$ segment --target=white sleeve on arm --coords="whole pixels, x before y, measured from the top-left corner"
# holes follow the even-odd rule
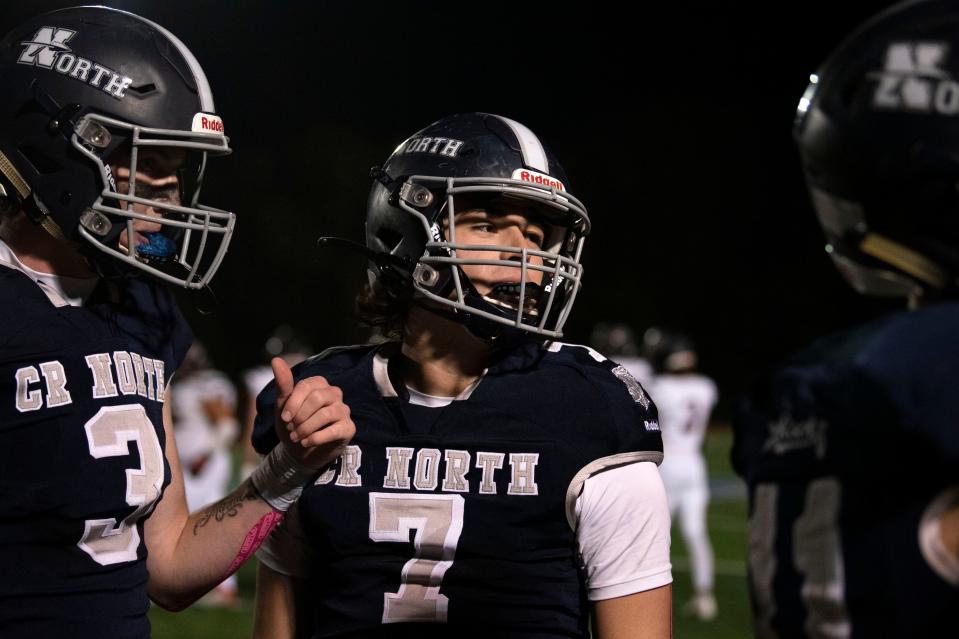
[[[576,536],[585,571],[589,600],[594,601],[619,597],[657,588],[672,582],[670,557],[670,519],[664,487],[656,464],[649,462],[636,462],[594,474],[586,480],[575,506]]]
[[[286,513],[283,519],[271,533],[255,553],[258,560],[273,570],[281,574],[294,577],[305,577],[309,576],[313,555],[301,523],[299,512],[299,503],[297,502]]]

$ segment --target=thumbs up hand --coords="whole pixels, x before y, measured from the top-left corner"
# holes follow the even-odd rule
[[[276,357],[271,362],[277,389],[275,416],[275,428],[282,444],[303,465],[317,470],[321,469],[339,457],[355,433],[355,427],[350,417],[350,409],[343,401],[342,391],[337,387],[329,385],[325,378],[318,376],[306,378],[295,383],[291,369],[283,359]]]

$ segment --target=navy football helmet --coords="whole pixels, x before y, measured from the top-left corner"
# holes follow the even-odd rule
[[[0,45],[0,189],[35,221],[56,237],[76,242],[107,275],[120,263],[188,288],[202,288],[212,278],[225,254],[234,227],[234,214],[197,204],[208,154],[224,155],[231,151],[205,75],[189,48],[166,29],[137,15],[109,8],[89,6],[54,11],[26,21],[7,33]],[[177,158],[178,187],[160,197],[136,178],[138,167],[146,170],[151,155],[165,153]],[[129,186],[119,193],[112,165],[130,168]],[[134,234],[134,221],[143,220],[159,226],[160,231]],[[137,246],[132,252],[119,242],[122,234]],[[158,216],[142,212],[151,208]]]
[[[872,295],[909,297],[913,302],[922,297],[955,295],[959,279],[959,107],[959,5],[950,0],[928,0],[899,4],[875,16],[842,43],[814,75],[799,104],[794,131],[814,206],[827,238],[827,250],[846,280],[859,292]]]
[[[375,256],[370,267],[371,283],[399,296],[411,294],[429,308],[466,325],[475,334],[485,339],[496,339],[509,328],[546,337],[560,337],[580,285],[582,270],[579,259],[591,223],[583,204],[569,192],[567,177],[553,155],[528,128],[510,119],[482,112],[448,116],[426,127],[400,144],[383,166],[372,169],[374,181],[367,206],[366,243]],[[456,212],[477,204],[492,209],[518,204],[545,222],[546,237],[541,250],[461,244],[456,241]],[[460,267],[470,264],[515,266],[518,283],[497,287],[485,296],[478,293]],[[516,259],[466,259],[459,251],[494,250],[515,253]],[[531,270],[543,271],[543,282],[540,287],[527,276]],[[530,263],[531,256],[541,260],[543,264]]]

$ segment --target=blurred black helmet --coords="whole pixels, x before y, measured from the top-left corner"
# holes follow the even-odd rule
[[[34,220],[54,236],[77,242],[95,257],[111,256],[132,267],[189,288],[203,287],[215,273],[226,251],[233,228],[233,214],[197,204],[207,155],[231,152],[204,72],[188,48],[164,27],[129,12],[91,5],[54,11],[26,21],[7,33],[0,46],[0,187]],[[165,153],[177,158],[179,188],[171,196],[154,196],[135,180],[138,168],[146,171],[153,155]],[[148,233],[132,253],[118,243],[123,230],[133,239],[133,222],[141,218],[160,225],[161,231]],[[131,171],[128,188],[118,194],[111,164],[119,161]],[[161,216],[144,217],[142,208],[150,207]]]
[[[845,40],[810,79],[810,85],[799,103],[794,132],[814,206],[827,238],[827,250],[846,280],[860,293],[887,296],[955,295],[959,273],[959,4],[951,0],[926,0],[899,4],[874,17]]]
[[[282,357],[290,366],[305,359],[311,354],[312,348],[302,333],[288,324],[281,324],[275,327],[264,343],[263,349],[266,361],[270,361],[274,357]]]
[[[382,167],[373,168],[374,184],[369,197],[366,228],[367,246],[380,257],[371,262],[371,282],[399,297],[412,294],[439,309],[449,309],[449,315],[483,338],[496,338],[506,327],[548,337],[559,337],[583,277],[579,259],[590,224],[585,208],[569,191],[566,175],[553,155],[527,127],[505,117],[483,113],[469,113],[447,116],[418,132],[400,144]],[[456,243],[455,211],[477,206],[493,210],[518,204],[545,222],[546,234],[542,250],[514,248],[518,260],[495,260],[497,265],[512,266],[523,272],[516,285],[479,296],[460,266],[491,261],[458,257],[457,250],[477,250],[477,246]],[[538,270],[544,273],[542,287],[528,280],[527,271]],[[526,263],[531,255],[542,260],[542,266]]]
[[[657,373],[674,373],[694,371],[698,364],[698,358],[695,346],[689,337],[676,331],[655,327],[650,327],[644,332],[641,353]]]
[[[590,336],[590,346],[602,354],[615,359],[623,357],[635,357],[639,355],[639,350],[635,333],[628,324],[616,322],[601,322],[594,326]]]

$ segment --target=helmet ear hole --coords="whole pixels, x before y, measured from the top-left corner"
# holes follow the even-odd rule
[[[397,230],[389,228],[382,228],[377,235],[377,237],[383,244],[388,251],[391,252],[395,251],[404,238]]]
[[[27,160],[35,171],[40,175],[49,175],[63,170],[63,166],[58,163],[52,158],[30,145],[26,145],[19,149],[23,158]]]

